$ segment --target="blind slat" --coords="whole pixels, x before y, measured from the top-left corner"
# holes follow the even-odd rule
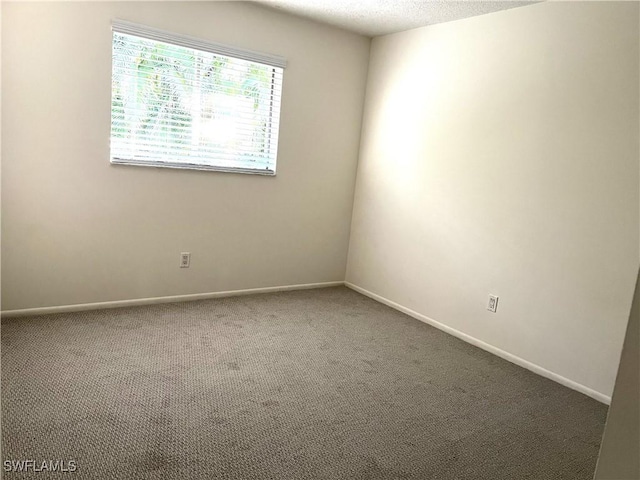
[[[246,118],[249,116],[265,119],[269,117],[273,107],[270,105],[259,105],[255,110],[252,106],[238,105],[234,106],[232,110],[220,108],[218,105],[222,102],[215,102],[213,98],[211,106],[206,104],[201,107],[200,115],[196,118],[206,119],[210,117],[215,118],[226,116],[236,119]],[[146,108],[137,108],[138,102],[131,102],[123,105],[115,105],[112,109],[112,113],[126,114],[132,117],[149,115],[150,109],[159,109],[164,107],[163,111],[169,111],[174,119],[179,123],[181,118],[187,120],[195,118],[191,114],[181,113],[175,110],[172,111],[171,106],[162,102],[148,103]]]
[[[236,166],[242,166],[246,168],[272,169],[272,163],[263,159],[247,159],[240,161],[236,159],[220,158],[214,165],[204,159],[196,157],[183,157],[172,155],[164,155],[157,153],[146,155],[128,155],[125,153],[117,157],[111,157],[115,160],[126,161],[137,161],[154,162],[171,163],[188,164],[213,165],[231,167]]]
[[[218,165],[187,163],[165,161],[157,161],[135,160],[123,158],[112,158],[111,161],[116,164],[124,164],[138,166],[145,166],[182,169],[189,169],[238,173],[243,173],[265,175],[275,175],[275,171],[272,167],[262,168],[253,168],[240,165],[231,166],[223,165]]]
[[[163,142],[156,139],[145,138],[141,140],[118,139],[112,144],[120,150],[128,149],[134,151],[139,150],[140,152],[151,149],[159,151],[162,150],[169,150],[179,152],[187,151],[189,156],[221,155],[230,157],[234,155],[239,157],[243,156],[254,156],[264,158],[271,158],[270,153],[260,149],[251,150],[247,149],[229,148],[209,148],[205,146]]]

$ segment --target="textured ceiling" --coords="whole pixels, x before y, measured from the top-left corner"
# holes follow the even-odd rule
[[[539,2],[531,1],[476,1],[408,0],[257,0],[256,3],[293,14],[336,26],[371,37],[402,31],[418,27],[451,21],[527,5]]]

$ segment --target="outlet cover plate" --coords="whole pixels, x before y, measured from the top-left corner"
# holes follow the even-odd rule
[[[499,297],[494,295],[489,295],[489,299],[488,303],[487,310],[492,312],[495,313],[497,312],[497,309]]]

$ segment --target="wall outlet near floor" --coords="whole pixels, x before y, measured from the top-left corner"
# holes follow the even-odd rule
[[[488,310],[495,313],[497,310],[498,301],[499,297],[494,295],[489,295],[489,299],[487,309]]]
[[[190,264],[190,252],[183,252],[179,255],[181,255],[180,260],[180,268],[189,268]]]

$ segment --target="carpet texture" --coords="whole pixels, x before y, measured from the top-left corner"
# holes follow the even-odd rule
[[[385,479],[592,480],[607,408],[602,404],[494,356],[346,288],[333,288],[2,320],[2,460],[74,460],[77,466],[76,473],[4,473],[4,478],[161,479],[303,480],[308,479]]]

